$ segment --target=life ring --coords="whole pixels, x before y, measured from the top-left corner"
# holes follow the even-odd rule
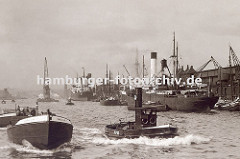
[[[145,125],[148,124],[148,119],[144,118],[141,119],[142,123],[143,124]]]
[[[156,119],[153,117],[151,117],[149,121],[150,121],[150,124],[156,124]]]

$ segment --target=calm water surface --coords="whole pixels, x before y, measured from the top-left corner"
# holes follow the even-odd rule
[[[130,121],[134,120],[134,112],[127,110],[127,107],[123,106],[118,106],[110,107],[102,106],[98,103],[88,102],[75,102],[75,105],[66,107],[64,99],[58,103],[39,103],[39,107],[40,111],[45,111],[49,108],[53,112],[57,114],[68,118],[72,121],[74,128],[72,141],[54,150],[40,150],[34,147],[28,142],[24,143],[24,146],[14,144],[9,142],[7,136],[6,128],[0,128],[0,158],[75,158],[103,158],[118,158],[122,159],[135,158],[200,158],[214,158],[218,159],[223,158],[240,158],[240,153],[239,149],[240,145],[240,112],[215,111],[208,113],[188,113],[172,111],[158,113],[158,125],[166,123],[171,123],[176,124],[179,128],[179,136],[174,138],[164,139],[156,138],[150,139],[145,137],[141,137],[136,139],[129,139],[109,140],[104,134],[104,128],[106,124],[114,123],[119,121],[119,118],[124,118],[124,121]],[[16,102],[21,106],[34,106],[35,100],[20,100]],[[5,105],[0,104],[0,108],[14,108],[14,103],[9,102]]]

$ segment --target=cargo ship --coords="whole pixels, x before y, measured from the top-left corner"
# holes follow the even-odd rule
[[[86,87],[82,87],[74,85],[73,85],[71,89],[71,95],[70,95],[72,100],[75,101],[89,101],[93,99],[93,93],[91,89],[92,88]]]
[[[147,100],[151,98],[151,101],[159,103],[164,106],[164,107],[167,111],[168,109],[173,110],[189,112],[206,112],[214,108],[214,106],[217,102],[218,101],[218,97],[212,96],[213,97],[208,97],[206,93],[206,91],[195,90],[181,91],[176,91],[172,90],[170,91],[168,90],[164,92],[153,93],[149,94],[145,92],[143,94],[143,99]],[[133,107],[134,100],[133,95],[125,95],[125,99],[127,100],[129,107]]]
[[[91,73],[88,73],[86,77],[85,74],[85,70],[83,67],[83,75],[84,76],[80,77],[77,76],[78,81],[76,82],[79,84],[72,85],[72,87],[70,89],[70,98],[74,101],[91,101],[93,98],[93,91],[91,87],[90,88],[86,81],[83,80],[86,79],[91,78]]]
[[[119,85],[117,85],[117,90],[118,91],[114,90],[114,84],[110,84],[112,83],[109,81],[113,80],[111,71],[108,69],[108,65],[106,65],[106,78],[109,79],[109,80],[106,85],[103,85],[102,95],[103,95],[100,100],[100,104],[104,106],[115,106],[122,105],[122,104],[119,98]]]
[[[218,100],[219,97],[214,96],[210,88],[206,89],[201,88],[201,89],[197,86],[191,85],[191,86],[171,84],[172,85],[165,85],[157,86],[151,85],[143,91],[143,102],[155,102],[159,103],[172,110],[191,112],[205,112],[210,110],[214,108],[214,106]],[[177,78],[181,77],[180,70],[178,67],[178,47],[179,46],[175,47],[175,34],[174,32],[173,47],[174,47],[173,51],[173,55],[171,56],[173,65],[172,70],[167,64],[167,60],[163,59],[161,62],[161,69],[160,74],[165,75],[170,78]],[[151,78],[155,78],[159,77],[159,73],[157,71],[157,52],[151,52]],[[134,98],[133,100],[134,94],[134,90],[131,90],[121,96],[127,101],[129,106],[134,106]],[[186,70],[189,76],[195,73],[195,72],[192,67]],[[144,78],[144,72],[143,75]]]

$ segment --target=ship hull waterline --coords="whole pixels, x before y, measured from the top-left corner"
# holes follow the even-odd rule
[[[120,104],[119,100],[100,100],[100,104],[104,106],[119,106]]]
[[[148,101],[150,98],[152,102],[159,102],[163,105],[166,106],[172,110],[182,111],[187,112],[206,112],[214,108],[214,106],[217,102],[219,97],[188,97],[180,96],[170,97],[172,96],[166,97],[165,95],[159,94],[143,94],[143,99],[144,101]],[[127,95],[124,96],[124,97],[127,101],[129,106],[134,106],[134,98]]]
[[[154,127],[150,127],[135,129],[129,129],[125,130],[121,129],[117,129],[117,124],[112,124],[114,125],[107,125],[105,128],[105,134],[111,139],[115,139],[130,138],[128,139],[134,138],[138,138],[142,136],[145,136],[151,138],[159,137],[162,138],[171,138],[179,135],[177,134],[178,129],[177,127],[169,125],[158,126]]]

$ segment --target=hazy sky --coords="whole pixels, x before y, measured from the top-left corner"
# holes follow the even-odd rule
[[[133,75],[137,47],[139,51],[139,61],[144,53],[147,66],[150,62],[150,51],[158,51],[158,60],[164,58],[168,59],[172,52],[172,44],[173,32],[176,31],[176,38],[179,44],[179,53],[182,59],[180,64],[185,66],[188,64],[193,65],[197,68],[209,60],[211,55],[225,67],[228,63],[228,46],[230,42],[237,55],[240,57],[240,0],[143,0],[33,0],[0,0],[0,89],[5,87],[18,88],[38,88],[36,82],[36,77],[43,74],[43,69],[44,57],[47,56],[50,77],[65,77],[65,75],[75,76],[77,72],[82,73],[82,67],[86,67],[86,72],[91,72],[94,77],[104,76],[106,63],[108,63],[110,68],[115,74],[119,71],[126,74],[122,66],[124,63]]]

